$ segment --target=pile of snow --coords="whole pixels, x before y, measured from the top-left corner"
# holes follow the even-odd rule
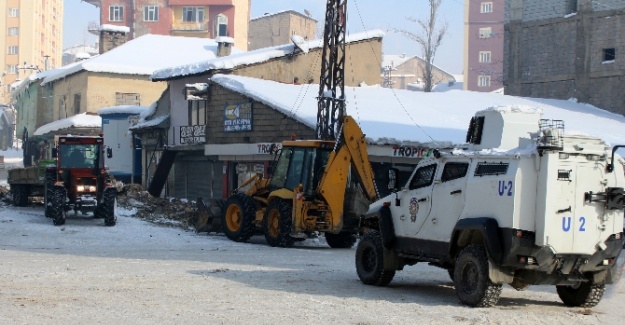
[[[449,81],[451,82],[437,84],[432,88],[432,92],[444,92],[452,90],[463,90],[463,82],[455,81]]]

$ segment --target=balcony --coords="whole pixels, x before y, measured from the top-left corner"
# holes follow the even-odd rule
[[[206,22],[188,22],[176,21],[178,22],[173,22],[171,29],[173,31],[196,31],[207,32],[208,30],[208,23]]]

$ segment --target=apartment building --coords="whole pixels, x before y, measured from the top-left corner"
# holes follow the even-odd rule
[[[50,69],[61,65],[62,57],[63,0],[1,0],[0,5],[0,46],[2,50],[0,54],[0,103],[9,103],[10,87],[14,82],[23,79],[27,76],[40,70]]]
[[[623,29],[625,25],[625,0],[509,0],[506,5],[506,23],[504,75],[506,80],[505,93],[510,95],[562,99],[576,99],[619,114],[625,114],[625,94],[622,89],[625,85],[625,35]]]
[[[248,36],[248,27],[250,16],[251,0],[83,0],[100,8],[100,24],[123,26],[129,27],[131,32],[127,35],[129,40],[147,34],[151,34],[208,38],[216,38],[220,36],[226,36],[234,39],[234,46],[242,50],[247,50]]]
[[[464,72],[464,90],[488,92],[503,88],[503,63],[504,29],[505,0],[465,0]]]

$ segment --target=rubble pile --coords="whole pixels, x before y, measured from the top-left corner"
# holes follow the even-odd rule
[[[172,198],[159,198],[151,196],[141,185],[135,184],[126,184],[117,196],[117,202],[118,206],[134,211],[131,215],[151,222],[174,226],[179,226],[185,229],[192,228],[197,219],[198,210],[195,202],[184,199]]]

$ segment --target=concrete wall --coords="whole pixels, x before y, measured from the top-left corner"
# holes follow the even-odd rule
[[[288,11],[277,14],[256,18],[249,22],[249,50],[287,44],[291,43],[290,37],[295,34],[313,41],[316,37],[317,22],[311,18],[294,11]]]
[[[512,21],[506,25],[504,75],[506,83],[506,94],[525,96],[565,99],[574,98],[617,113],[625,114],[625,94],[621,91],[625,86],[625,63],[622,58],[625,50],[625,5],[622,0],[621,10],[604,10],[595,12],[582,9],[574,16],[526,22]],[[616,58],[613,62],[604,62],[603,51],[607,48],[615,48]]]
[[[152,82],[148,80],[148,76],[125,75],[89,72],[88,87],[84,111],[94,112],[103,107],[116,106],[116,93],[136,93],[140,94],[140,106],[149,106],[160,97],[167,85],[163,82]]]

